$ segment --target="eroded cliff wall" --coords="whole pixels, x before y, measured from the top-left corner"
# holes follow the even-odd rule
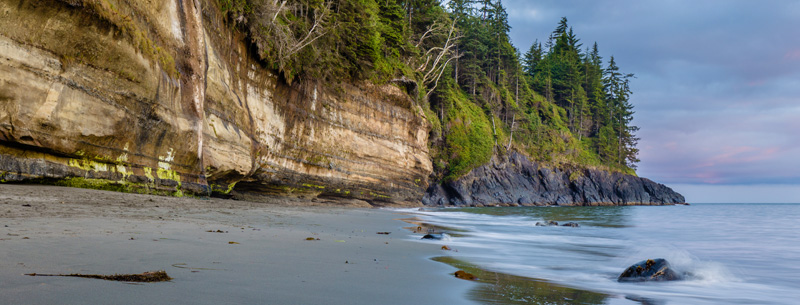
[[[418,201],[427,186],[427,177],[432,169],[427,150],[428,124],[421,109],[397,87],[365,84],[332,86],[309,80],[287,84],[256,60],[242,35],[225,23],[216,1],[170,0],[34,0],[22,1],[0,0],[0,181],[55,181],[59,183],[140,191],[174,193],[302,196],[310,198],[358,199],[373,203]]]

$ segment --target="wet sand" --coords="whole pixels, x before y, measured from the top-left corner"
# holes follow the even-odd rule
[[[419,236],[402,228],[408,224],[397,219],[408,217],[388,210],[305,205],[312,202],[283,201],[272,204],[216,199],[177,198],[48,186],[0,184],[0,304],[157,304],[177,303],[200,304],[471,304],[467,292],[479,284],[453,278],[454,268],[428,259],[445,254],[437,245],[413,242]],[[174,280],[168,282],[137,284],[71,277],[33,277],[22,275],[29,273],[68,274],[72,273],[95,274],[139,273],[164,269]],[[387,236],[376,232],[392,232]]]

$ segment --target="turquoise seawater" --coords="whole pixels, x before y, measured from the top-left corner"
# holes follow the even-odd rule
[[[728,204],[720,203],[685,206],[563,207],[473,208],[444,209],[431,211],[414,211],[424,222],[448,228],[454,233],[443,241],[431,242],[446,244],[456,250],[446,254],[486,270],[519,276],[579,289],[602,293],[610,296],[597,303],[604,304],[800,304],[800,204]],[[648,258],[666,258],[678,272],[692,275],[683,281],[650,283],[617,283],[616,277],[630,265]],[[581,227],[539,227],[534,224],[545,221],[576,222]]]

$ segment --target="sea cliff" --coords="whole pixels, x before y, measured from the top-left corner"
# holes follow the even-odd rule
[[[410,204],[446,205],[637,204],[681,203],[685,199],[665,186],[638,177],[589,169],[548,167],[534,163],[514,151],[447,183],[430,182],[433,169],[429,148],[430,123],[419,99],[412,98],[402,86],[377,84],[368,80],[331,83],[304,76],[288,81],[258,55],[250,37],[238,29],[222,11],[218,1],[203,0],[109,1],[60,0],[0,1],[0,182],[43,183],[134,192],[244,198],[295,197],[361,205]]]
[[[312,80],[295,81],[288,85],[257,59],[244,36],[226,23],[216,1],[153,1],[61,1],[51,0],[17,1],[0,0],[0,177],[3,181],[56,182],[69,185],[176,194],[244,194],[342,198],[378,202],[419,201],[431,168],[427,145],[429,127],[422,111],[402,90],[392,86],[378,86],[367,83],[330,85]]]

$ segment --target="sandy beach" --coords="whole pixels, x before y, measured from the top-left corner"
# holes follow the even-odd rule
[[[408,223],[398,220],[407,216],[391,210],[337,207],[285,201],[270,204],[219,199],[176,198],[49,186],[0,184],[0,272],[0,304],[383,304],[471,304],[466,292],[479,284],[453,278],[454,267],[429,260],[444,253],[437,245],[414,242],[420,236],[402,228]],[[168,282],[137,284],[81,278],[24,276],[29,273],[70,274],[112,274],[139,273],[163,269],[174,279]]]

